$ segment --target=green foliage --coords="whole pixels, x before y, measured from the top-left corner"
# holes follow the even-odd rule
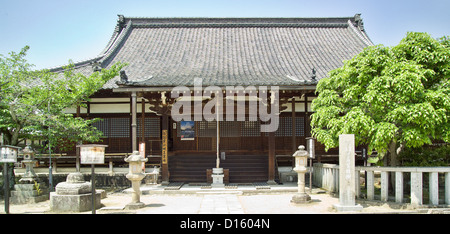
[[[450,166],[450,145],[445,145],[440,147],[430,147],[430,146],[418,148],[408,148],[403,151],[399,154],[399,159],[402,163],[403,166],[425,166],[429,167],[442,166]]]
[[[368,147],[368,153],[375,149],[381,157],[388,152],[395,153],[391,145],[395,145],[395,149],[407,147],[419,147],[425,144],[431,144],[432,139],[438,139],[450,142],[450,42],[448,37],[444,37],[439,40],[435,40],[425,33],[414,33],[410,32],[396,47],[386,47],[381,45],[369,47],[350,60],[344,62],[343,66],[330,72],[328,77],[321,80],[317,86],[318,98],[313,101],[312,107],[316,112],[311,116],[312,135],[325,145],[327,150],[338,146],[338,135],[343,134],[355,134],[356,145],[364,145]]]
[[[35,180],[34,182],[34,188],[37,192],[37,195],[41,195],[42,191],[41,191],[39,183],[38,184]]]
[[[115,64],[108,69],[104,69],[100,72],[95,72],[89,76],[75,72],[73,65],[66,66],[64,74],[53,73],[47,70],[32,70],[32,65],[28,64],[25,59],[26,53],[29,48],[27,45],[20,53],[11,52],[7,58],[0,54],[0,91],[1,95],[0,106],[0,129],[9,145],[18,145],[21,139],[49,139],[53,142],[61,142],[64,138],[64,142],[89,141],[97,141],[102,134],[91,124],[96,120],[85,120],[66,113],[65,109],[81,105],[85,102],[108,81],[119,74],[120,69],[126,65],[119,63]]]

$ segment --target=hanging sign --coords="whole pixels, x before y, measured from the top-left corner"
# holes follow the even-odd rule
[[[146,148],[145,144],[146,146],[145,142],[141,142],[139,145],[139,152],[142,158],[143,158],[147,157],[145,155],[145,146]],[[145,162],[142,162],[142,171],[146,172],[145,171]]]
[[[21,148],[19,147],[12,146],[6,145],[2,145],[4,146],[1,146],[0,158],[0,162],[3,163],[16,163],[17,161],[18,148],[19,149]]]

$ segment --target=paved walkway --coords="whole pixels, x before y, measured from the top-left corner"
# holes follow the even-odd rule
[[[125,205],[131,202],[131,194],[129,189],[120,192],[108,193],[107,197],[101,200],[103,207],[95,212],[98,214],[126,214],[130,213],[135,214],[340,214],[333,209],[333,204],[339,204],[339,199],[335,196],[331,195],[320,189],[315,188],[310,195],[312,200],[310,203],[298,205],[290,202],[291,198],[297,191],[297,187],[296,183],[287,183],[283,185],[270,186],[270,189],[256,189],[256,187],[251,185],[237,187],[232,189],[218,188],[212,188],[206,189],[200,186],[195,186],[183,185],[179,190],[165,190],[166,186],[156,185],[144,186],[140,187],[142,191],[141,200],[147,206],[137,210],[125,210]],[[50,214],[55,213],[50,210],[50,200],[34,204],[16,205],[10,204],[10,213],[14,214],[23,213],[37,213]],[[363,203],[363,210],[355,213],[413,213],[418,210],[403,209],[383,203],[373,204],[368,205]],[[83,214],[90,214],[92,211],[80,212]],[[4,213],[4,209],[1,209],[0,213]],[[0,207],[4,207],[3,201]]]
[[[244,214],[242,206],[236,195],[228,194],[223,195],[204,195],[200,207],[198,214]]]

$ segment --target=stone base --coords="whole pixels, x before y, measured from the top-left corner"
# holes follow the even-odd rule
[[[60,182],[62,183],[58,183],[55,188],[55,192],[60,195],[74,195],[91,193],[92,189],[91,184],[90,182],[76,183]]]
[[[10,202],[13,204],[29,204],[41,202],[49,199],[48,190],[43,184],[38,183],[39,189],[39,191],[36,190],[36,188],[35,184],[17,184],[14,186],[14,190],[11,191],[11,195]]]
[[[348,205],[334,204],[333,207],[334,208],[339,212],[352,211],[360,211],[364,208],[362,206],[358,204],[354,205]]]
[[[49,199],[49,195],[47,194],[40,195],[34,194],[30,196],[30,195],[19,194],[15,194],[11,191],[12,196],[10,199],[11,204],[30,204],[37,203],[45,201]]]
[[[51,192],[50,195],[50,209],[55,212],[82,212],[92,210],[92,198],[91,193],[74,195],[60,195],[55,192]],[[96,210],[102,207],[101,200],[101,192],[96,190],[95,200]]]
[[[212,183],[211,186],[213,188],[224,188],[225,187],[224,183]]]
[[[277,185],[278,183],[273,180],[270,180],[266,182],[268,183],[266,184],[271,185]]]
[[[140,209],[146,206],[145,205],[145,204],[141,202],[136,202],[138,203],[130,203],[125,206],[125,210],[133,210]]]
[[[213,187],[224,187],[223,178],[224,178],[224,174],[212,174],[211,176],[213,180],[213,183],[210,185]],[[212,168],[215,169],[223,169],[221,168]]]
[[[291,202],[294,203],[299,204],[303,204],[311,202],[311,198],[308,194],[304,193],[306,194],[297,194],[292,197]]]

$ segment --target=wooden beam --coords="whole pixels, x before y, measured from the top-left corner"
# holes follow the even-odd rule
[[[276,184],[275,179],[275,132],[270,132],[268,133],[269,137],[268,143],[269,147],[268,164],[268,181],[267,183],[272,185]]]

